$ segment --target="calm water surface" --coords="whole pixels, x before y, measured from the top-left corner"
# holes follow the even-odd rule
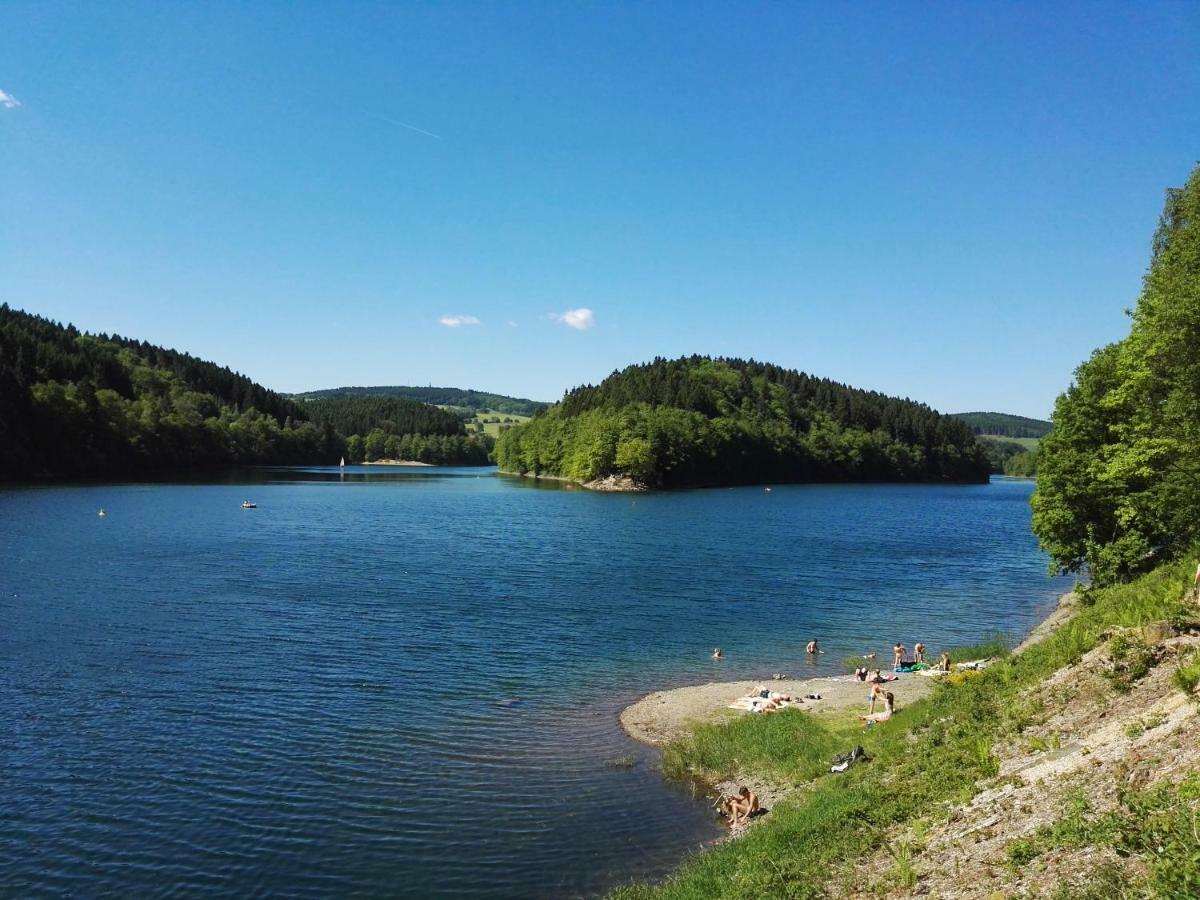
[[[791,486],[627,496],[541,488],[475,470],[267,470],[230,483],[79,486],[0,490],[0,895],[523,897],[597,895],[630,878],[659,878],[719,831],[704,800],[660,779],[656,754],[624,737],[615,718],[621,707],[648,691],[679,684],[832,670],[842,656],[922,640],[934,650],[1000,629],[1021,634],[1048,610],[1065,583],[1049,579],[1029,529],[1029,482],[1001,480],[977,487]],[[802,646],[813,636],[829,651],[820,664],[805,660]],[[708,658],[718,644],[728,658]]]

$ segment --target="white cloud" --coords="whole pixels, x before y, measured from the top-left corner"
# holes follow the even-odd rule
[[[518,327],[518,323],[517,322],[512,320],[507,320],[507,324],[510,328],[514,328]]]
[[[481,320],[473,315],[468,315],[456,314],[454,315],[444,315],[439,319],[439,323],[444,326],[452,328],[456,328],[464,326],[472,326],[481,324]]]
[[[22,106],[21,102],[11,95],[0,89],[0,106],[10,109]]]
[[[587,330],[595,325],[593,310],[586,308],[567,310],[561,314],[552,314],[551,318],[557,322],[577,330]]]

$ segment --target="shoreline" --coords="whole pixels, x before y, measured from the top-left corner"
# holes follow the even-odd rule
[[[731,722],[750,713],[729,708],[730,703],[749,694],[758,686],[802,697],[811,694],[820,695],[820,700],[803,700],[793,708],[816,715],[844,714],[853,711],[866,713],[870,684],[858,681],[851,675],[797,679],[721,682],[713,682],[653,692],[627,707],[619,715],[619,722],[627,735],[640,743],[661,748],[672,741],[688,734],[695,726]],[[929,693],[938,677],[906,672],[884,686],[892,691],[901,707],[912,703]]]
[[[434,464],[410,460],[382,459],[373,461],[360,463],[360,465],[369,466],[394,466],[417,467],[434,467]]]
[[[713,724],[731,721],[747,713],[728,708],[731,702],[750,693],[757,686],[801,696],[814,693],[823,697],[820,701],[803,701],[796,708],[815,714],[847,713],[855,710],[866,712],[868,686],[849,675],[829,675],[802,679],[768,679],[705,683],[651,692],[624,708],[618,716],[619,723],[629,737],[640,743],[660,748],[690,732],[696,725]],[[1053,608],[1011,652],[1018,653],[1049,635],[1069,619],[1074,610],[1074,593],[1068,592],[1059,596]],[[904,672],[896,681],[887,683],[902,707],[928,695],[938,677]]]

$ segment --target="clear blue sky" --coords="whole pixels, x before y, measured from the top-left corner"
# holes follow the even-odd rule
[[[414,383],[473,387],[549,400],[632,362],[693,352],[754,357],[927,402],[942,410],[993,409],[1043,417],[1088,352],[1125,334],[1166,186],[1181,184],[1200,156],[1200,4],[432,3],[38,3],[0,5],[0,300],[94,331],[112,331],[191,351],[287,392],[349,384]],[[439,322],[446,316],[474,317],[452,328]]]

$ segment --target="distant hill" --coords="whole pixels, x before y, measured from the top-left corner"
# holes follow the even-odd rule
[[[774,482],[889,481],[981,482],[988,478],[989,463],[967,424],[912,401],[858,389],[777,366],[737,359],[695,356],[672,360],[661,359],[615,372],[597,386],[586,385],[567,392],[562,401],[531,420],[500,433],[495,453],[500,469],[519,474],[551,475],[585,483],[610,476],[625,476],[648,485],[667,487]]]
[[[350,386],[306,392],[293,395],[297,401],[348,396],[397,397],[410,399],[437,406],[452,407],[477,411],[482,409],[522,416],[532,416],[551,404],[543,402],[480,391],[447,387],[391,386]]]
[[[962,420],[968,424],[976,435],[991,435],[1010,438],[1041,438],[1051,431],[1052,423],[1048,421],[995,412],[967,412],[950,414],[951,417]]]
[[[1050,432],[1053,423],[1047,421],[997,412],[970,412],[951,414],[951,416],[967,423],[980,441],[986,452],[993,472],[1013,475],[1032,476],[1036,474],[1037,447],[1042,437]]]
[[[342,444],[336,434],[311,422],[296,403],[231,370],[181,352],[114,335],[96,335],[0,304],[0,478],[123,474],[153,470],[183,470],[247,463],[301,463],[336,460]]]
[[[244,464],[307,464],[396,458],[446,464],[487,464],[492,444],[490,435],[467,433],[458,415],[416,401],[368,397],[298,403],[233,371],[182,352],[115,335],[93,334],[0,304],[0,480],[72,476],[124,476],[152,471],[179,472]]]

